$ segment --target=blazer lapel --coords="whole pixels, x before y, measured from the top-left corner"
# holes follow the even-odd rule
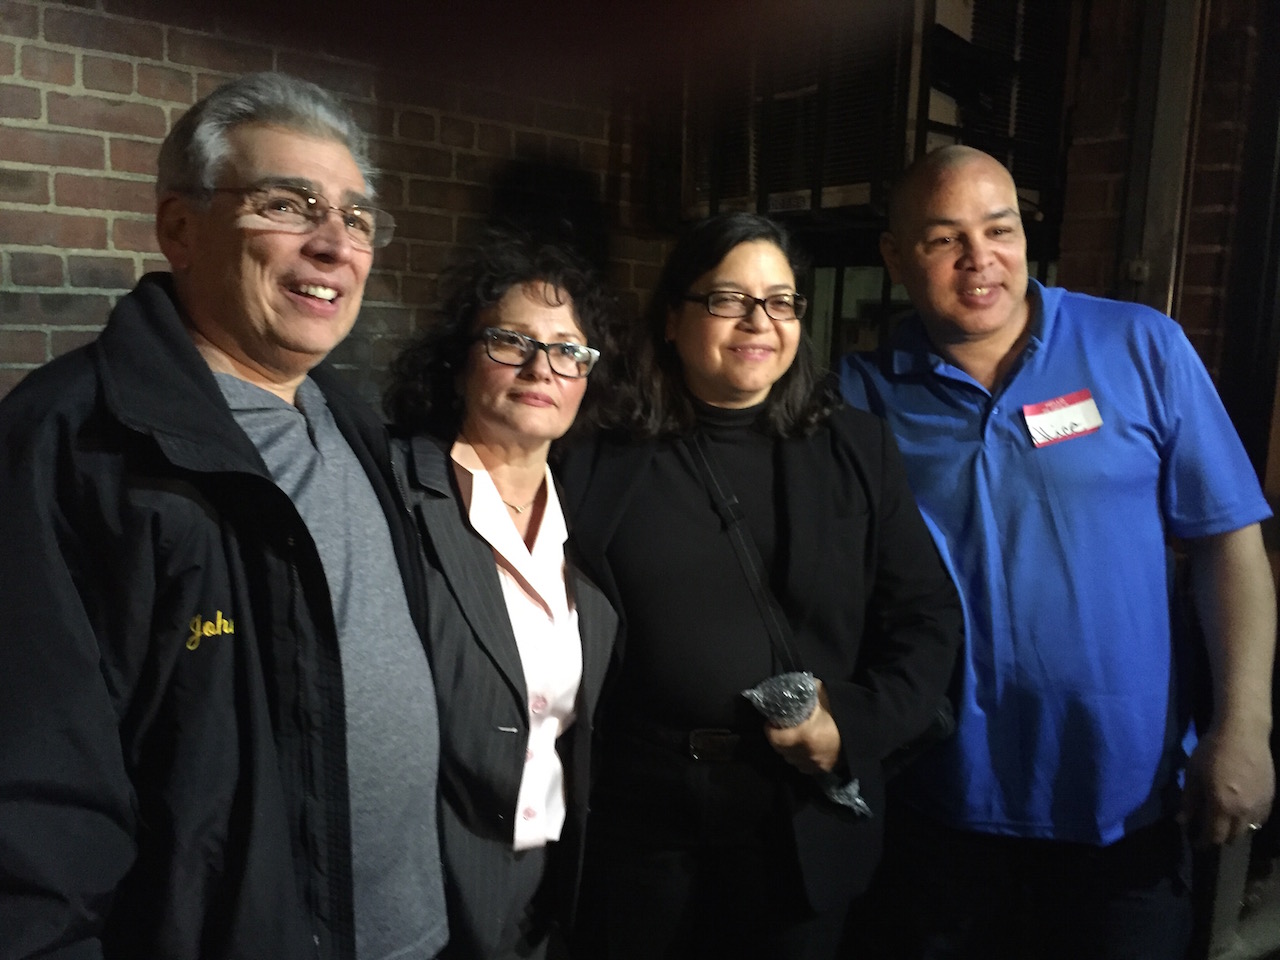
[[[514,694],[523,701],[527,688],[515,639],[491,548],[466,525],[451,481],[447,453],[430,439],[415,437],[412,441],[412,460],[416,484],[425,489],[427,495],[417,500],[421,531],[429,549],[438,557],[440,568],[473,632],[477,642],[483,647],[509,683]]]

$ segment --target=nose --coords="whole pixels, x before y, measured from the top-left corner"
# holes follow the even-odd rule
[[[520,368],[520,374],[534,379],[550,380],[554,372],[551,368],[549,353],[545,346],[534,347],[532,355]]]
[[[324,218],[307,235],[307,242],[304,246],[304,251],[309,255],[324,260],[337,260],[350,257],[356,249],[349,232],[343,222],[343,214],[337,208],[326,211]]]
[[[740,319],[739,326],[744,326],[752,330],[767,328],[770,324],[771,320],[765,311],[763,303],[754,302],[746,315]]]
[[[964,249],[966,264],[974,269],[982,269],[992,260],[992,249],[984,236],[969,238],[965,243]]]

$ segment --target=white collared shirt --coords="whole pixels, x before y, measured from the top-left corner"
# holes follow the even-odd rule
[[[556,740],[575,720],[574,708],[582,674],[582,651],[576,610],[567,589],[564,553],[567,529],[549,467],[546,471],[547,504],[531,551],[512,521],[494,483],[470,444],[458,439],[450,452],[471,525],[491,545],[523,669],[530,730],[514,819],[514,850],[538,847],[559,839],[566,815],[563,768],[555,748]]]

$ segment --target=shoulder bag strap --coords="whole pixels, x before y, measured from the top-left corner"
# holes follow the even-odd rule
[[[797,671],[803,668],[786,618],[769,589],[763,575],[763,562],[753,539],[745,524],[742,506],[719,470],[704,434],[698,430],[691,439],[686,441],[703,481],[711,495],[716,510],[729,534],[734,550],[770,637],[773,648],[785,671]]]

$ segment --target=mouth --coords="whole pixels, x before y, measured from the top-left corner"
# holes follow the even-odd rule
[[[772,346],[760,344],[744,344],[728,348],[731,352],[746,359],[767,359],[775,353],[775,349]]]
[[[553,398],[546,394],[530,392],[522,392],[511,395],[517,403],[537,407],[551,407],[555,405]]]
[[[316,284],[294,284],[289,287],[290,291],[298,295],[322,301],[330,304],[340,296],[338,290],[328,286]]]

